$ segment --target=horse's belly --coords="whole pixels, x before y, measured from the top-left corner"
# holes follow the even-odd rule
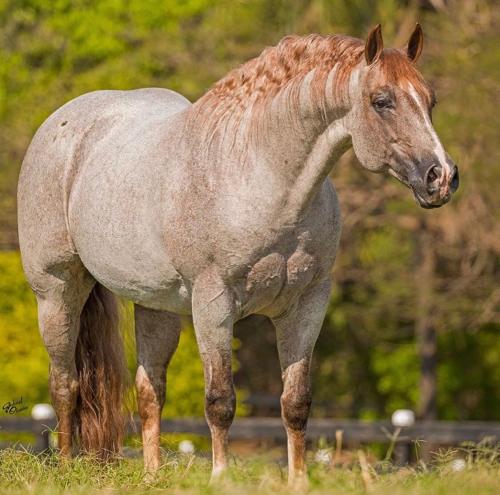
[[[79,255],[84,265],[94,278],[103,285],[117,295],[123,297],[143,306],[154,309],[168,311],[179,314],[191,314],[191,289],[174,267],[165,252],[152,244],[152,240],[145,238],[141,242],[134,243],[130,238],[128,242],[116,242],[116,238],[104,236],[75,235],[74,241]]]
[[[191,314],[191,297],[188,288],[182,283],[174,283],[170,286],[160,285],[152,286],[151,282],[147,287],[131,284],[127,287],[122,284],[113,285],[108,283],[107,286],[114,293],[144,307],[173,313],[183,315],[187,315]]]
[[[160,281],[148,276],[147,280],[139,280],[128,277],[119,278],[115,277],[110,277],[106,274],[102,275],[94,273],[91,274],[103,285],[117,295],[145,307],[157,310],[168,311],[177,314],[191,314],[191,297],[190,290],[182,280],[176,277],[172,278],[165,277]]]

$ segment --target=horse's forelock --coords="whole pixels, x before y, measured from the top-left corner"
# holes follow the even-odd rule
[[[429,106],[432,102],[433,98],[433,91],[413,62],[407,56],[403,50],[395,49],[384,49],[381,55],[379,62],[374,66],[373,70],[377,72],[381,83],[387,83],[396,85],[404,89],[409,89],[411,86]]]

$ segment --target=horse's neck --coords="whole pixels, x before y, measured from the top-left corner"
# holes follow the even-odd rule
[[[294,221],[306,209],[328,175],[333,164],[350,145],[350,137],[344,125],[345,115],[340,109],[325,105],[318,109],[318,104],[311,99],[311,92],[306,78],[297,97],[297,107],[290,108],[290,95],[285,92],[278,95],[268,106],[257,113],[258,119],[242,120],[240,126],[227,126],[239,132],[238,138],[223,136],[225,144],[218,153],[220,164],[236,163],[235,167],[225,172],[237,176],[246,175],[246,190],[253,195],[261,191],[268,191],[266,184],[272,183],[274,198],[270,198],[265,202],[281,207],[286,214],[288,221]]]
[[[343,119],[337,119],[331,123],[322,133],[317,136],[312,147],[310,149],[301,165],[296,167],[296,175],[290,186],[287,198],[288,211],[295,216],[299,216],[305,210],[319,190],[322,184],[330,172],[333,165],[350,146],[351,142],[350,137],[345,128]]]

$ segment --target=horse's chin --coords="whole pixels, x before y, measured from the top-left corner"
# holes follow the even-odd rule
[[[420,198],[419,196],[415,195],[415,199],[417,203],[420,206],[425,209],[433,209],[440,208],[445,203],[437,204],[431,204]]]
[[[420,206],[425,209],[434,209],[439,208],[448,202],[449,199],[443,200],[439,202],[435,203],[431,203],[426,200],[419,195],[416,191],[412,191],[414,192],[414,196],[417,203]]]

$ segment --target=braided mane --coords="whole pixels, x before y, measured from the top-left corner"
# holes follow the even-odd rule
[[[229,135],[235,135],[239,128],[244,115],[254,116],[262,113],[273,98],[285,88],[289,89],[289,105],[292,112],[298,97],[298,92],[303,81],[308,74],[312,75],[310,83],[312,97],[320,101],[320,106],[324,106],[326,83],[333,67],[336,66],[336,74],[333,91],[339,95],[347,91],[347,80],[352,70],[361,59],[365,43],[358,39],[342,35],[322,36],[315,33],[304,37],[293,35],[285,37],[276,46],[265,48],[260,55],[231,71],[219,81],[192,106],[189,121],[198,127],[201,121],[206,143],[211,146],[214,140],[231,139]],[[256,124],[250,132],[258,130]]]
[[[286,36],[275,46],[265,48],[260,55],[231,71],[214,85],[210,90],[193,104],[190,122],[203,123],[204,134],[210,145],[217,135],[222,139],[228,139],[227,134],[235,135],[245,115],[252,119],[257,115],[262,115],[270,101],[280,92],[287,88],[287,105],[292,115],[298,103],[300,88],[306,77],[310,76],[309,84],[312,101],[324,112],[326,98],[332,98],[339,103],[345,102],[348,96],[349,78],[353,70],[363,59],[365,41],[343,35],[328,35],[311,34],[303,37],[295,35]],[[373,64],[372,69],[380,68],[373,77],[391,82],[412,83],[419,92],[429,94],[429,89],[419,72],[402,50],[387,49],[382,52],[379,63]],[[334,68],[335,74],[331,81],[331,95],[326,95],[328,77]],[[257,124],[251,126],[251,132],[256,131]]]
[[[279,90],[292,81],[299,83],[310,71],[315,70],[314,84],[319,85],[326,82],[329,73],[336,63],[340,61],[338,77],[344,79],[358,62],[363,51],[363,41],[342,35],[326,36],[313,34],[305,37],[293,35],[283,38],[276,46],[267,48],[258,56],[230,72],[214,85],[212,89],[199,100],[199,104],[204,104],[215,100],[237,106],[243,105],[249,101],[255,101],[274,96]]]

